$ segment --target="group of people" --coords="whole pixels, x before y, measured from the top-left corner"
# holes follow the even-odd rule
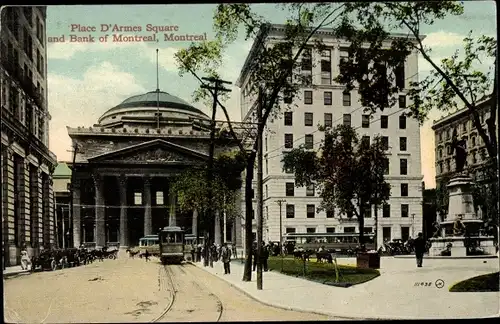
[[[214,243],[209,246],[208,251],[208,262],[211,267],[213,267],[213,263],[218,261],[222,261],[224,268],[224,274],[230,274],[230,264],[233,252],[226,242],[221,246],[217,245]],[[202,244],[198,244],[196,247],[193,243],[191,246],[191,257],[194,262],[201,262],[204,257],[205,253],[205,248]]]

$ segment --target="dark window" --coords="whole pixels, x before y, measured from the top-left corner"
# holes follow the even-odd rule
[[[313,95],[312,91],[304,91],[304,103],[307,104],[313,104]]]
[[[351,96],[350,92],[343,92],[343,106],[351,106]]]
[[[390,205],[391,204],[384,204],[383,207],[383,217],[386,218],[390,217],[391,212]]]
[[[316,228],[306,228],[306,232],[309,233],[315,233],[316,232]]]
[[[355,233],[355,227],[344,227],[344,233]]]
[[[402,65],[398,66],[395,70],[396,85],[398,88],[403,89],[405,88],[405,68],[403,63]]]
[[[384,174],[387,175],[389,174],[389,160],[390,159],[386,158],[383,160]]]
[[[309,134],[305,135],[305,148],[308,149],[313,149],[314,145],[313,136],[312,134]]]
[[[400,175],[407,175],[407,159],[400,159]]]
[[[335,227],[326,227],[326,233],[335,233]]]
[[[383,129],[387,129],[388,127],[388,116],[386,115],[382,115],[381,118],[381,128]]]
[[[315,194],[315,188],[314,184],[310,184],[312,185],[306,187],[306,196],[314,196]]]
[[[335,213],[333,209],[331,210],[327,210],[326,213],[326,217],[329,218],[333,218],[335,217]]]
[[[285,112],[284,115],[284,125],[287,126],[292,126],[293,124],[293,113],[291,112]]]
[[[321,52],[321,84],[326,85],[330,85],[332,80],[331,73],[331,68],[332,70],[331,63],[331,52],[330,50],[326,50]]]
[[[324,105],[332,105],[332,92],[324,92]]]
[[[389,148],[389,138],[387,136],[383,136],[382,138],[381,136],[381,141],[382,149],[384,150],[388,150]]]
[[[294,190],[295,184],[293,183],[287,182],[286,185],[286,196],[294,196]]]
[[[401,196],[403,197],[407,197],[408,195],[408,184],[406,183],[402,183],[400,186],[401,192]]]
[[[333,117],[332,113],[325,113],[324,116],[324,126],[327,127],[332,127],[333,123]]]
[[[402,129],[406,129],[406,116],[402,115],[400,116],[399,117],[399,128]]]
[[[383,232],[382,234],[383,240],[384,242],[389,241],[391,241],[391,227],[384,227],[382,228]]]
[[[369,128],[370,122],[370,115],[362,115],[362,128]]]
[[[307,112],[305,113],[304,114],[304,125],[307,126],[313,126],[313,113],[309,113]]]
[[[256,210],[252,209],[252,219],[255,219],[255,211]]]
[[[291,228],[287,227],[285,230],[285,231],[287,234],[290,233],[294,233],[296,232],[295,228]]]
[[[293,134],[284,134],[285,146],[285,148],[293,148]]]
[[[290,204],[287,204],[286,207],[286,218],[294,218],[295,214],[295,209],[294,205]]]
[[[290,91],[285,91],[284,95],[283,96],[284,103],[289,104],[291,104],[293,100],[292,95]]]
[[[294,173],[292,172],[294,171],[293,168],[284,168],[284,172],[288,174]],[[283,152],[283,156],[286,156],[288,153],[289,152]]]
[[[366,147],[369,147],[370,145],[370,136],[362,136],[361,140],[361,144]]]
[[[312,49],[310,48],[305,48],[304,50],[303,48],[301,63],[301,69],[304,71],[311,71],[312,69]]]
[[[364,227],[363,229],[364,233],[369,234],[367,233],[372,233],[373,231],[372,227]]]
[[[367,205],[369,206],[365,206],[364,211],[364,217],[367,218],[371,218],[372,215],[371,206]]]
[[[407,204],[401,204],[401,217],[407,218],[408,216],[409,218],[409,205]]]
[[[400,151],[406,151],[407,149],[407,138],[405,137],[400,137]]]
[[[314,218],[315,216],[315,205],[307,205],[307,218]]]
[[[349,114],[344,114],[343,117],[343,124],[346,126],[351,126],[351,115]]]
[[[401,230],[401,238],[403,241],[407,241],[409,238],[410,228],[408,227],[403,227],[402,225]]]
[[[404,95],[400,95],[399,98],[399,108],[406,108],[406,96]]]

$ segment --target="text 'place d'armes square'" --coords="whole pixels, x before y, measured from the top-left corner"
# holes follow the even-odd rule
[[[188,322],[492,318],[499,315],[498,192],[499,187],[496,10],[493,2],[336,2],[330,3],[142,5],[106,6],[3,6],[0,17],[1,189],[4,320],[10,323],[137,322]]]

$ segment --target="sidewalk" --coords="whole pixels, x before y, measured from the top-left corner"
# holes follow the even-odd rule
[[[417,268],[413,259],[397,259],[388,257],[381,260],[381,276],[366,283],[348,288],[333,287],[302,279],[283,275],[277,272],[263,272],[263,290],[258,291],[256,287],[256,272],[252,272],[252,282],[245,282],[241,280],[243,273],[243,264],[237,260],[231,263],[231,275],[224,275],[222,262],[214,263],[214,268],[204,267],[200,262],[195,265],[221,278],[251,297],[269,305],[292,310],[318,313],[339,318],[354,319],[437,319],[493,317],[499,314],[499,293],[449,293],[448,288],[457,282],[475,276],[498,271],[498,260],[487,259],[457,260],[424,260],[424,268]],[[355,264],[354,258],[338,259],[339,264]],[[439,278],[446,283],[442,289],[436,287],[435,283]],[[415,286],[415,282],[431,282],[432,286]]]
[[[3,272],[3,276],[4,278],[17,275],[27,273],[25,274],[29,273],[29,270],[24,270],[20,267],[22,266],[12,266],[10,267],[6,267],[5,271],[4,269]]]

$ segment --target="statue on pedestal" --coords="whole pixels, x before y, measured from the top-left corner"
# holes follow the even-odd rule
[[[439,222],[437,221],[436,220],[433,224],[434,232],[432,236],[432,237],[436,238],[441,236],[440,230],[441,232],[441,226]]]
[[[464,168],[467,157],[466,145],[466,141],[463,139],[458,139],[457,131],[456,128],[453,132],[453,134],[452,147],[455,153],[455,158],[456,172],[462,172]]]
[[[453,232],[454,236],[463,236],[465,233],[465,225],[461,222],[461,218],[460,216],[456,218],[456,219],[453,226]]]

